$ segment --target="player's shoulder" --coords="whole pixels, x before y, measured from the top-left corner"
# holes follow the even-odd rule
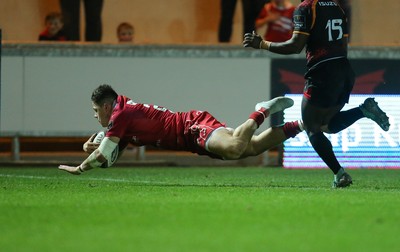
[[[137,103],[128,97],[124,96],[118,96],[117,103],[114,108],[114,113],[120,113],[134,109],[136,109],[139,107],[136,105],[140,105],[141,104]]]

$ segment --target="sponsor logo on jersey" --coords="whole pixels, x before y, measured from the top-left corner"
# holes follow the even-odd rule
[[[319,6],[337,6],[337,4],[336,3],[332,1],[333,2],[318,2]]]
[[[294,28],[297,29],[302,29],[306,28],[306,19],[304,15],[295,15],[293,18],[294,24]]]

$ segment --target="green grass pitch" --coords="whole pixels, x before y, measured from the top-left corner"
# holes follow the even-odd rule
[[[400,219],[400,170],[379,170],[369,169],[349,170],[355,183],[351,188],[331,190],[332,173],[327,170],[287,170],[280,168],[260,168],[256,167],[238,168],[169,168],[165,167],[143,168],[113,168],[91,171],[79,176],[74,176],[53,168],[4,168],[0,169],[0,251],[139,251],[219,251],[325,251],[399,251]]]

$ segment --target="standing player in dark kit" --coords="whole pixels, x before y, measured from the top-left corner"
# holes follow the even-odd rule
[[[100,145],[93,142],[94,135],[84,144],[84,150],[91,155],[78,166],[59,165],[59,169],[64,170],[72,174],[78,175],[85,171],[98,167],[102,167],[103,163],[108,162],[112,159],[112,153],[118,145],[120,152],[130,143],[137,146],[150,145],[166,149],[188,151],[202,155],[206,155],[213,158],[232,160],[258,155],[302,131],[299,121],[288,122],[283,125],[269,128],[258,135],[254,135],[255,131],[269,115],[283,110],[293,105],[293,100],[286,97],[278,97],[266,102],[261,102],[256,105],[256,109],[245,122],[235,129],[229,128],[205,111],[193,110],[186,112],[173,112],[165,108],[153,105],[138,103],[123,95],[119,95],[108,85],[101,85],[93,91],[91,99],[96,118],[103,127],[107,127],[107,132]]]
[[[264,49],[279,54],[298,54],[306,47],[307,68],[305,85],[301,110],[305,129],[313,148],[332,171],[334,175],[333,187],[346,187],[352,184],[352,178],[340,165],[333,151],[332,144],[323,133],[336,133],[346,128],[361,118],[366,117],[376,122],[383,130],[387,131],[390,125],[387,116],[378,106],[373,98],[367,98],[361,106],[345,111],[340,111],[347,102],[354,84],[354,73],[347,57],[348,35],[346,16],[340,6],[333,0],[303,0],[295,10],[293,19],[294,23],[294,31],[291,39],[280,43],[265,41],[255,32],[245,34],[243,43],[245,47],[252,47],[256,49]]]

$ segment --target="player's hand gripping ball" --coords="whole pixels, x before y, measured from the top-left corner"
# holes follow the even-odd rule
[[[96,143],[100,144],[103,139],[104,139],[105,135],[105,131],[99,131],[96,135],[93,140],[94,143]]]
[[[101,165],[101,168],[106,168],[110,167],[115,163],[119,156],[119,146],[117,145],[115,149],[112,151],[111,158],[105,162]],[[105,131],[99,131],[93,140],[94,143],[102,144],[101,143],[105,136]]]

